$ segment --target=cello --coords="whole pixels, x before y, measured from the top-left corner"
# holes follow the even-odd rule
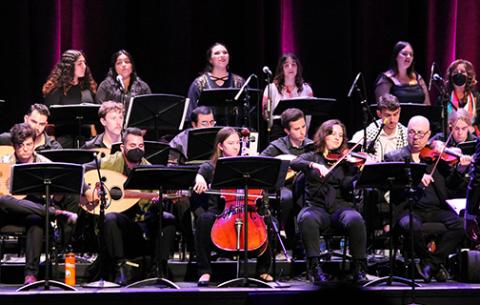
[[[268,245],[266,225],[262,216],[257,211],[256,204],[256,200],[263,197],[263,190],[259,189],[249,189],[246,187],[242,189],[222,189],[220,192],[225,201],[225,206],[223,212],[217,216],[211,231],[211,239],[215,246],[224,251],[229,252],[238,252],[247,250],[257,256],[259,256],[264,253]],[[242,155],[245,150],[243,148],[247,147],[249,135],[248,129],[243,129],[241,133]],[[245,247],[244,223],[247,218],[247,244]]]

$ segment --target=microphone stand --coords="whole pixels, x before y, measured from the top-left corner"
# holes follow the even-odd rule
[[[273,123],[273,116],[272,101],[271,86],[272,82],[271,75],[272,74],[266,73],[267,77],[266,76],[267,88],[267,106],[266,104],[267,110],[266,108],[267,116],[267,143],[270,143],[271,139],[271,134]]]
[[[106,200],[106,192],[104,182],[101,175],[100,168],[100,164],[101,162],[95,153],[95,158],[96,170],[98,175],[99,181],[98,188],[99,186],[99,197],[100,203],[98,232],[99,246],[98,256],[97,259],[100,265],[99,268],[100,279],[95,282],[85,284],[83,287],[88,288],[114,288],[121,286],[112,282],[106,281],[103,279],[104,273],[104,263],[106,263],[105,254],[104,227],[105,216]]]
[[[351,86],[347,96],[349,99],[354,91],[360,99],[360,105],[362,106],[363,120],[362,125],[363,123],[363,151],[367,146],[367,128],[369,124],[370,118],[378,128],[378,124],[375,119],[375,118],[371,112],[370,108],[368,106],[367,98],[362,92],[358,85],[358,81],[361,76],[362,78],[362,82],[364,91],[366,91],[365,86],[365,81],[361,72],[359,72]]]
[[[382,130],[385,125],[383,122],[382,123],[374,138],[368,145],[368,146],[365,151],[366,152],[370,154],[376,154],[375,143],[377,140]],[[367,129],[364,129],[364,133],[366,130]],[[365,142],[365,137],[364,139],[364,144]]]
[[[257,78],[256,74],[251,74],[245,82],[239,91],[234,98],[234,101],[238,101],[239,98],[243,92],[245,92],[243,107],[243,127],[250,127],[249,124],[249,116],[250,94],[248,89],[248,85],[253,77]]]
[[[437,79],[434,78],[433,84],[440,94],[441,99],[442,115],[442,132],[445,140],[447,137],[449,132],[448,123],[448,104],[451,103],[448,93],[443,80],[442,78],[438,79],[441,81],[437,84]],[[453,104],[451,106],[455,107]]]
[[[409,212],[409,220],[410,250],[410,259],[409,263],[410,267],[410,274],[411,296],[412,302],[408,305],[416,305],[415,298],[415,289],[416,285],[415,278],[415,264],[413,256],[415,252],[414,249],[414,241],[413,237],[414,233],[413,226],[413,207],[415,200],[415,190],[413,187],[413,179],[411,171],[410,160],[408,157],[405,161],[406,166],[405,169],[405,173],[407,177],[407,181],[406,188],[408,196]]]

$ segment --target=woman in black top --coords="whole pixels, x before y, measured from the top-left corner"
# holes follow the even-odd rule
[[[321,125],[317,131],[314,139],[315,151],[306,153],[301,155],[289,163],[292,169],[303,172],[305,176],[305,207],[300,211],[297,220],[306,253],[309,278],[314,284],[319,284],[329,279],[323,272],[320,265],[320,235],[331,226],[344,230],[349,238],[351,254],[353,258],[353,281],[366,281],[366,229],[364,220],[360,214],[353,206],[351,193],[356,174],[358,170],[352,165],[347,162],[340,163],[331,169],[327,156],[331,153],[341,153],[347,149],[346,127],[338,120],[328,120]]]
[[[131,55],[127,50],[120,50],[113,54],[111,61],[111,66],[106,78],[100,83],[96,96],[96,100],[100,103],[107,101],[113,101],[121,103],[125,106],[125,110],[128,111],[128,105],[126,105],[131,97],[146,94],[151,94],[151,90],[147,83],[140,79],[136,72],[135,64]]]
[[[223,211],[225,202],[219,195],[209,195],[208,210],[198,218],[197,227],[195,234],[195,241],[197,253],[197,264],[200,277],[198,281],[198,286],[208,286],[212,272],[211,263],[211,252],[213,244],[210,236],[212,228],[217,216]],[[220,130],[216,137],[214,148],[214,152],[210,160],[202,164],[196,177],[196,182],[193,190],[198,193],[202,193],[208,190],[208,186],[212,181],[217,161],[220,157],[231,157],[238,156],[240,151],[240,138],[238,133],[233,127],[225,127]],[[273,281],[272,276],[268,274],[271,256],[269,247],[265,252],[257,258],[257,273],[262,281]]]
[[[415,71],[414,62],[414,54],[412,46],[408,42],[400,41],[394,46],[390,65],[390,69],[380,74],[375,83],[375,93],[376,101],[381,96],[387,93],[394,95],[398,98],[400,103],[413,103],[431,105],[428,90],[424,79]]]
[[[86,103],[95,103],[95,94],[97,86],[87,65],[85,56],[82,51],[76,50],[67,50],[62,54],[61,59],[55,66],[51,72],[48,79],[43,86],[42,91],[47,106],[56,105],[68,105]],[[78,125],[73,122],[70,124],[66,124],[60,125],[56,124],[55,129],[55,133],[57,140],[63,148],[70,148],[74,147],[74,135],[78,135]],[[90,126],[84,126],[87,136],[90,137]]]

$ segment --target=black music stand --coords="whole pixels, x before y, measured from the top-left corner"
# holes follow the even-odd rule
[[[222,127],[213,127],[209,128],[203,128],[189,129],[187,137],[187,162],[196,161],[204,161],[209,159],[212,154],[215,140],[216,136],[218,132]]]
[[[457,147],[461,149],[461,150],[464,155],[468,155],[472,156],[475,152],[476,148],[476,142],[475,140],[473,141],[468,141],[462,142],[457,145]]]
[[[162,207],[162,196],[163,190],[176,190],[185,189],[185,185],[193,187],[198,170],[198,166],[173,166],[152,165],[148,166],[140,166],[133,168],[124,184],[125,189],[159,189],[159,232],[162,227],[163,210]],[[171,281],[157,276],[157,277],[147,279],[136,282],[125,287],[128,288],[135,288],[150,285],[159,285],[166,286],[170,288],[180,289],[181,288]],[[157,239],[160,238],[161,233],[157,234]],[[157,241],[157,247],[160,245]]]
[[[144,158],[152,164],[166,165],[168,162],[169,153],[171,148],[167,142],[152,141],[144,140],[145,153]],[[112,145],[111,150],[111,155],[121,150],[120,148],[121,142],[117,142]]]
[[[271,157],[229,157],[227,158],[222,158],[217,161],[214,176],[212,182],[212,188],[216,189],[227,188],[236,188],[240,186],[244,187],[244,211],[248,211],[248,188],[264,189],[266,191],[273,190],[277,190],[283,185],[288,167],[287,162],[283,162],[279,159]],[[245,212],[243,222],[244,244],[244,271],[243,277],[238,277],[219,284],[218,287],[247,287],[253,284],[261,287],[276,288],[265,282],[248,276],[248,213]],[[236,261],[239,265],[240,260]]]
[[[15,195],[24,195],[34,193],[38,193],[45,194],[45,275],[44,279],[21,287],[16,291],[24,291],[43,286],[45,290],[50,290],[50,285],[65,290],[76,290],[75,288],[58,281],[50,280],[50,274],[49,229],[50,223],[49,218],[50,196],[55,193],[61,193],[80,194],[82,190],[84,169],[81,165],[64,163],[38,163],[20,164],[12,166],[12,176],[11,193]]]
[[[302,97],[289,99],[280,100],[274,110],[273,115],[280,116],[282,112],[289,108],[296,108],[302,110],[305,115],[310,115],[313,117],[319,117],[323,118],[334,117],[337,112],[338,104],[336,103],[336,99],[330,98],[303,97]],[[310,130],[314,124],[311,123],[311,125],[307,131],[310,135],[309,129]]]
[[[259,89],[255,89],[249,88],[244,91],[236,101],[234,98],[239,92],[241,88],[219,88],[215,89],[206,89],[201,92],[198,102],[198,106],[207,106],[215,108],[216,115],[220,124],[227,126],[231,125],[228,119],[231,113],[237,110],[242,112],[236,114],[236,120],[235,125],[253,127],[251,120],[252,115],[258,115],[261,111],[255,111],[256,106],[258,105],[258,101],[262,93]],[[243,122],[238,121],[239,118],[243,118]],[[223,113],[223,118],[220,118],[220,113]]]
[[[408,168],[411,173],[411,185],[418,185],[426,170],[426,164],[420,163],[390,162],[382,162],[384,163],[366,164],[364,167],[356,186],[358,188],[377,188],[391,191],[395,187],[404,187],[410,183],[408,173]],[[375,286],[384,283],[391,285],[393,281],[399,282],[400,283],[419,287],[420,285],[413,280],[415,279],[408,279],[396,276],[393,275],[394,264],[393,257],[393,210],[392,201],[389,204],[389,214],[390,230],[389,251],[390,273],[388,276],[382,277],[366,283],[363,287]]]
[[[432,132],[434,135],[437,131],[441,130],[442,126],[434,125],[442,121],[442,107],[440,106],[410,103],[400,103],[401,112],[400,115],[400,123],[407,127],[409,121],[411,117],[418,115],[424,116],[428,119],[432,126]],[[370,105],[372,111],[377,111],[377,104]]]
[[[160,139],[160,131],[173,132],[177,132],[183,129],[183,127],[189,104],[189,100],[183,96],[167,94],[147,94],[133,97],[127,111],[125,122],[125,127],[136,127],[149,130],[155,132],[155,140]]]
[[[49,107],[51,115],[50,114],[49,122],[53,124],[72,124],[72,122],[77,122],[78,130],[76,137],[76,144],[77,148],[80,148],[80,141],[82,137],[82,124],[96,124],[98,121],[98,111],[101,105],[95,104],[84,103],[85,104],[59,105],[52,105]]]
[[[84,164],[90,162],[94,160],[97,153],[96,151],[85,149],[60,149],[56,150],[42,150],[37,153],[41,154],[50,160],[54,162],[59,162],[79,164]]]

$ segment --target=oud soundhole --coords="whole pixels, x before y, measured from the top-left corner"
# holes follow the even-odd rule
[[[113,200],[118,200],[122,198],[122,190],[118,187],[112,187],[110,190],[110,195]]]

